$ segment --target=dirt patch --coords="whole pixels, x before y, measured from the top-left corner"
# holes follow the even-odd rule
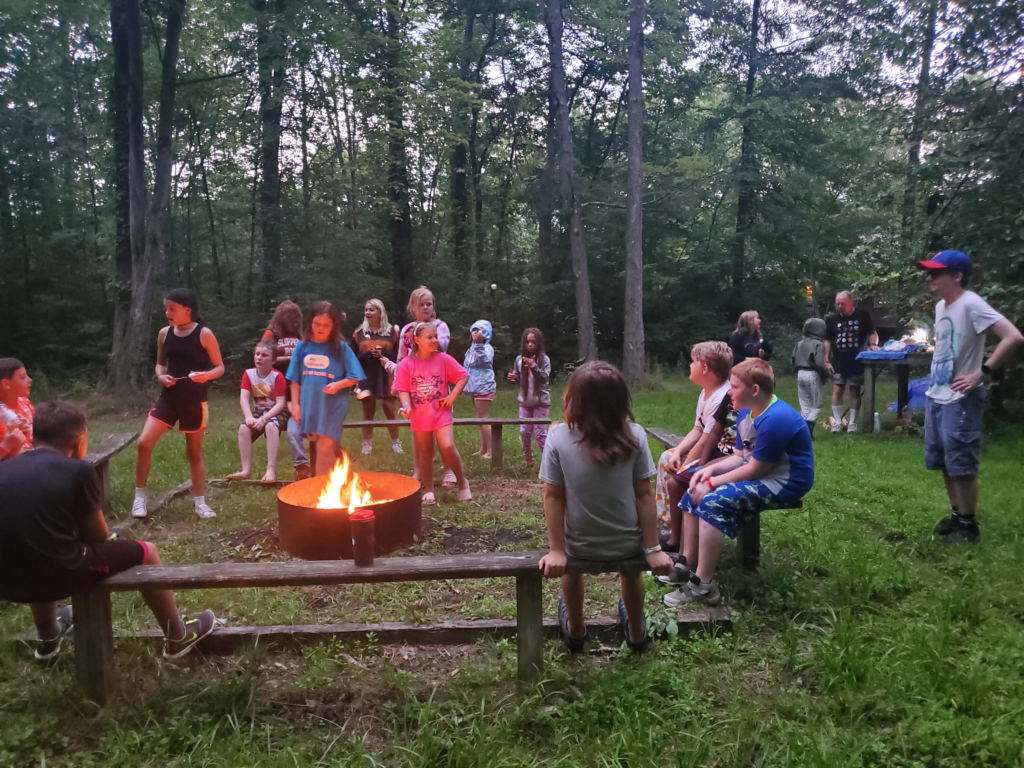
[[[455,526],[447,526],[442,529],[445,535],[443,546],[445,554],[461,554],[491,552],[495,551],[501,546],[505,546],[531,540],[532,536],[529,532],[506,529],[487,531],[477,528],[462,528]]]
[[[253,527],[247,527],[222,534],[220,539],[229,549],[228,557],[233,560],[253,560],[282,552],[277,527],[269,530]]]

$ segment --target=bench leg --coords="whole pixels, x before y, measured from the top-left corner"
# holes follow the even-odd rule
[[[74,632],[77,679],[85,699],[103,707],[106,703],[112,676],[113,638],[110,593],[101,589],[73,596]]]
[[[866,364],[864,374],[865,380],[862,395],[861,407],[859,417],[861,425],[871,425],[863,427],[864,431],[873,431],[874,427],[874,413],[876,409],[875,401],[876,381],[876,376],[877,370],[874,365]]]
[[[759,566],[760,540],[760,512],[750,517],[740,530],[737,537],[737,552],[739,564],[743,570],[756,571]]]
[[[94,467],[100,484],[101,496],[99,500],[99,508],[105,512],[109,512],[107,505],[107,501],[109,497],[110,486],[109,475],[109,461],[105,461]]]
[[[503,437],[502,425],[491,425],[492,443],[492,474],[499,475],[503,474],[503,448],[502,435]]]
[[[543,621],[542,598],[542,578],[539,569],[536,575],[517,576],[517,632],[518,660],[517,677],[522,682],[532,684],[540,681],[543,670]]]

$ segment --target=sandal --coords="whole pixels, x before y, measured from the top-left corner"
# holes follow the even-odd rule
[[[435,493],[429,492],[423,495],[421,500],[423,505],[434,505],[436,502],[434,494]]]
[[[458,496],[459,500],[465,502],[471,501],[473,497],[472,496],[471,490],[467,482],[466,487],[459,489]]]
[[[446,472],[442,479],[441,488],[455,488],[457,485],[457,480],[455,475],[453,471],[449,470],[450,471]]]

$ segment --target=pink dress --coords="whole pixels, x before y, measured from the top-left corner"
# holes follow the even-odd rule
[[[450,386],[469,376],[468,372],[452,357],[442,352],[437,352],[425,360],[416,355],[407,356],[399,364],[395,378],[394,391],[399,392],[409,392],[411,411],[410,418],[412,432],[431,432],[453,423],[452,408],[444,408],[439,402],[450,393]]]

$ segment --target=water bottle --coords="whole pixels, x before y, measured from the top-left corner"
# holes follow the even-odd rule
[[[875,411],[873,419],[873,429],[875,433],[881,432],[881,425],[880,414]]]

